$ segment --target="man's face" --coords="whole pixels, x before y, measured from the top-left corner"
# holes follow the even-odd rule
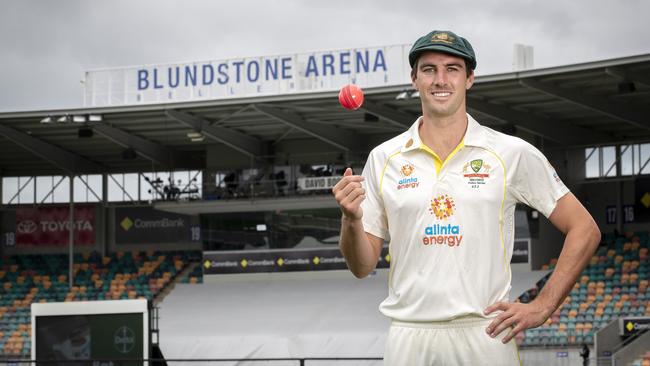
[[[417,68],[412,75],[413,87],[419,91],[422,103],[423,113],[439,118],[443,118],[465,113],[466,90],[472,86],[474,79],[473,70],[468,77],[464,59],[448,54],[436,52],[425,52],[419,57]]]

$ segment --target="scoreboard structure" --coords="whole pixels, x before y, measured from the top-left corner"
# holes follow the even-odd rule
[[[148,359],[150,352],[150,336],[149,311],[147,300],[117,300],[50,303],[35,303],[31,305],[32,347],[31,356],[34,361],[61,361],[61,365],[68,361],[75,361],[75,365],[81,360],[87,360],[94,365],[112,365],[121,360],[132,360],[132,362],[118,362],[122,365],[141,365],[145,364],[142,360]]]

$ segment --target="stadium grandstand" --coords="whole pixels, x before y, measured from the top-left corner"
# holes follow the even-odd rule
[[[404,60],[393,70],[393,60],[403,58],[404,47],[318,53],[312,70],[310,55],[295,55],[241,63],[247,72],[240,85],[218,85],[214,73],[229,62],[94,71],[87,74],[84,108],[0,113],[0,187],[2,191],[0,259],[0,358],[28,364],[40,355],[36,351],[33,309],[34,304],[146,300],[151,313],[149,324],[151,350],[138,358],[158,359],[160,364],[190,364],[275,365],[380,365],[389,322],[376,309],[385,294],[390,258],[386,244],[376,271],[367,279],[357,280],[347,271],[337,245],[341,214],[329,192],[348,165],[359,173],[371,148],[407,129],[418,116],[420,101],[410,85]],[[650,235],[650,54],[478,77],[468,94],[469,113],[487,127],[526,139],[545,153],[561,178],[592,213],[603,233],[602,242],[563,305],[543,325],[517,335],[522,360],[525,365],[569,365],[583,362],[579,353],[587,347],[591,365],[650,365],[650,315],[648,282]],[[529,302],[536,296],[553,270],[562,247],[562,236],[540,213],[523,206],[516,211],[511,301]],[[365,102],[359,110],[347,112],[337,104],[338,87],[352,80],[365,88]],[[73,337],[66,343],[58,338],[59,356],[71,359],[100,359],[76,346]],[[316,74],[290,83],[282,78],[291,59]],[[260,65],[266,65],[266,84],[261,82]],[[170,75],[164,82],[154,77]]]

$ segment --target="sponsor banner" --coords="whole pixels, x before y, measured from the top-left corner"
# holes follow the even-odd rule
[[[156,210],[150,207],[128,207],[126,208],[116,208],[115,213],[115,236],[116,244],[150,244],[180,242],[199,242],[201,238],[198,217],[183,215]]]
[[[143,358],[143,353],[145,338],[143,332],[143,313],[121,313],[117,314],[62,315],[50,316],[38,316],[34,319],[36,324],[35,347],[36,358],[41,359],[62,361],[67,360],[74,360],[80,365],[121,365],[128,366],[143,365],[143,362],[108,362],[94,361],[78,362],[82,360],[139,359]],[[76,364],[71,362],[57,362],[53,364]]]
[[[635,192],[635,200],[633,212],[633,218],[634,222],[639,223],[645,223],[650,221],[650,178],[641,176],[639,176],[634,180]],[[611,215],[610,211],[606,214]],[[608,222],[612,219],[608,218]]]
[[[95,242],[95,207],[91,205],[75,205],[74,210],[74,218],[72,224],[69,220],[69,206],[54,206],[35,208],[20,208],[16,209],[16,215],[15,244],[18,246],[61,246],[69,244],[69,229],[74,228],[74,245],[93,245]],[[6,239],[4,244],[7,245]]]
[[[530,243],[530,239],[514,239],[513,254],[511,259],[511,263],[529,263]]]
[[[152,65],[90,71],[86,72],[84,84],[84,105],[90,107],[176,102],[277,95],[330,91],[338,91],[343,84],[353,83],[365,88],[410,84],[410,69],[407,56],[411,45],[396,45],[377,47],[350,49],[293,54],[170,64]]]
[[[333,248],[322,249],[251,251],[223,252],[204,252],[203,262],[204,274],[221,274],[244,273],[275,272],[310,271],[348,269],[345,260],[337,246]],[[384,247],[376,268],[388,268],[390,261],[388,253],[388,247]]]
[[[650,330],[650,317],[628,317],[624,318],[619,318],[619,334],[622,336],[629,336],[637,332],[641,331]]]
[[[343,176],[333,176],[331,177],[306,177],[298,178],[298,188],[301,190],[313,190],[332,189],[336,184]]]

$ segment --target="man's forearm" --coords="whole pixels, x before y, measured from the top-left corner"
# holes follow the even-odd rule
[[[596,227],[588,226],[589,227],[573,230],[567,234],[564,245],[556,266],[550,278],[534,301],[538,304],[547,312],[547,316],[550,316],[561,304],[573,287],[583,269],[585,268],[598,245],[600,240],[600,233]]]
[[[343,217],[341,221],[341,234],[339,243],[341,251],[345,258],[349,269],[356,277],[361,278],[365,277],[374,270],[377,264],[379,255],[371,243],[363,227],[361,219],[356,220]]]

